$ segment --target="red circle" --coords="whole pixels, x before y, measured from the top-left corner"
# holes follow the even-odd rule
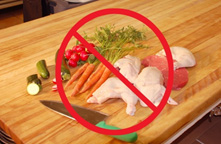
[[[165,38],[158,28],[149,20],[145,17],[140,14],[130,10],[124,9],[114,8],[110,8],[112,9],[105,9],[97,11],[94,12],[86,16],[76,23],[72,28],[67,34],[64,39],[59,50],[56,63],[56,75],[58,90],[59,93],[62,101],[69,112],[76,120],[84,126],[91,130],[96,132],[99,133],[107,135],[121,135],[131,133],[141,129],[153,121],[162,110],[166,104],[172,89],[173,79],[173,65],[172,56],[170,51],[169,46]],[[163,98],[158,106],[149,117],[144,120],[138,124],[134,126],[127,128],[119,130],[109,130],[98,127],[88,122],[78,115],[76,111],[72,108],[64,92],[61,79],[61,65],[63,54],[68,43],[73,35],[73,34],[77,35],[77,30],[83,25],[89,21],[97,17],[105,15],[109,15],[107,14],[119,14],[129,16],[134,18],[142,22],[152,30],[157,36],[164,48],[167,57],[169,70],[169,75],[167,88],[163,97]],[[92,50],[90,46],[88,46],[92,51],[92,53],[94,53],[93,48]],[[88,42],[85,46],[87,47]]]

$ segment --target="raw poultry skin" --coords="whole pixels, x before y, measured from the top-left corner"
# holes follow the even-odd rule
[[[136,108],[135,106],[138,100],[138,97],[123,83],[116,77],[113,77],[106,80],[92,95],[93,96],[86,101],[89,103],[96,103],[100,104],[104,102],[110,98],[120,98],[124,100],[127,104],[126,113],[130,115],[134,115]],[[115,68],[119,69],[119,72],[133,84],[138,75],[140,71],[140,69],[141,63],[139,58],[128,55],[124,57],[115,62],[114,65]]]
[[[163,84],[163,77],[160,70],[159,70],[155,67],[147,67],[142,70],[142,71],[138,76],[136,80],[134,85],[142,92],[145,96],[146,97],[156,106],[158,106],[162,99],[164,95],[166,89],[165,88],[162,84]],[[177,103],[171,98],[169,98],[168,103],[172,105],[177,105]],[[140,103],[143,107],[147,107],[147,106],[143,101],[139,99]]]
[[[136,57],[130,55],[126,55],[126,56],[118,60],[114,63],[114,67],[120,70],[118,71],[133,84],[138,75],[140,71],[141,63],[140,59]]]
[[[175,60],[174,65],[174,69],[176,69],[186,67],[191,67],[196,65],[196,61],[194,56],[188,49],[181,47],[175,46],[170,48],[173,60]],[[165,52],[166,51],[162,50],[160,51],[155,55],[162,56],[166,56]]]
[[[87,100],[88,103],[96,103],[100,104],[111,98],[119,98],[123,99],[123,101],[127,104],[126,113],[130,115],[134,115],[135,111],[136,111],[136,107],[135,106],[138,100],[138,97],[126,86],[116,77],[112,77],[108,79],[94,92],[92,97]]]
[[[121,98],[127,104],[126,113],[129,115],[134,115],[134,114],[136,110],[136,106],[137,102],[140,99],[135,94],[116,77],[112,77],[108,79],[94,92],[92,97],[87,100],[88,103],[96,103],[100,104],[104,102],[110,98]],[[157,68],[153,67],[146,67],[135,80],[135,86],[151,101],[157,106],[160,102],[165,91],[165,89],[162,85],[163,78],[160,71]],[[177,104],[176,102],[171,99],[167,101],[171,104]],[[140,100],[140,102],[141,106],[146,107],[148,106],[145,103]]]
[[[168,68],[164,50],[158,52],[156,56],[146,57],[142,62],[142,64],[148,66],[142,70],[142,72],[138,75],[140,68],[140,60],[135,57],[129,55],[119,60],[114,64],[115,68],[119,69],[120,73],[126,77],[130,82],[134,84],[137,89],[141,91],[155,106],[158,106],[165,92],[165,87],[162,85],[164,81],[161,72],[166,71],[168,72]],[[88,103],[97,103],[101,104],[110,98],[120,98],[124,100],[127,104],[126,113],[130,115],[134,115],[136,109],[135,105],[139,99],[141,106],[146,107],[148,106],[141,100],[127,87],[116,77],[112,77],[107,80],[94,92],[92,97],[87,100]],[[188,78],[188,73],[184,67],[193,67],[196,63],[195,59],[192,53],[187,49],[180,47],[171,47],[171,51],[174,62],[174,69],[181,71],[176,75],[186,75]],[[177,105],[177,103],[170,97],[167,102],[172,105]],[[156,64],[156,67],[150,67],[152,66],[150,61],[153,60],[152,62]],[[181,86],[185,85],[188,79],[181,78],[186,82]],[[160,70],[156,68],[158,65]],[[180,83],[180,79],[178,82]]]

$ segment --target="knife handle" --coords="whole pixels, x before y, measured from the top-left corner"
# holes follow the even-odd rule
[[[110,136],[123,141],[128,142],[135,142],[137,140],[137,136],[138,137],[136,132],[133,132],[133,133],[122,135],[110,135]],[[120,128],[113,126],[108,125],[104,122],[106,121],[102,121],[98,123],[95,125],[101,128],[115,130],[119,130]]]

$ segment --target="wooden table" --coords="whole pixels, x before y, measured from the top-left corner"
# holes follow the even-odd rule
[[[122,142],[105,135],[98,134],[87,129],[77,122],[64,117],[52,112],[39,103],[39,100],[60,100],[59,93],[50,91],[53,84],[50,82],[54,76],[54,71],[55,65],[54,61],[55,53],[66,34],[76,22],[88,14],[97,10],[108,8],[123,8],[132,10],[143,15],[153,22],[162,32],[170,46],[182,46],[188,48],[196,56],[197,66],[188,69],[189,75],[189,82],[185,87],[178,91],[172,91],[171,95],[180,105],[174,106],[167,105],[156,119],[150,124],[137,132],[139,137],[136,143],[162,143],[172,136],[181,133],[186,126],[192,123],[203,114],[209,110],[216,104],[220,102],[221,88],[221,41],[221,27],[220,23],[221,3],[219,0],[194,0],[190,1],[182,0],[178,1],[174,0],[157,0],[151,1],[141,0],[137,1],[131,0],[104,0],[95,2],[56,14],[9,28],[0,30],[0,53],[1,57],[0,70],[0,126],[18,143],[77,143],[81,144],[86,143],[122,143]],[[110,116],[107,123],[123,128],[129,127],[138,123],[146,118],[152,111],[148,108],[142,108],[138,103],[136,114],[133,116],[126,115],[125,110],[126,104],[121,100],[110,100],[100,105],[86,103],[84,94],[76,97],[68,98],[70,102],[109,114]],[[31,96],[26,93],[26,76],[37,72],[35,66],[36,62],[41,59],[46,59],[51,75],[50,79],[43,81],[43,90],[36,96]],[[86,24],[78,31],[81,35],[83,31],[91,33],[95,30],[95,27],[103,26],[107,24],[114,24],[118,29],[123,26],[132,25],[138,28],[142,28],[143,24],[132,18],[120,15],[108,15],[96,19]],[[148,30],[148,40],[144,43],[151,47],[147,50],[133,53],[141,59],[148,55],[154,54],[163,48],[153,32]],[[74,45],[74,38],[69,44],[68,48]],[[66,92],[67,96],[71,90]]]

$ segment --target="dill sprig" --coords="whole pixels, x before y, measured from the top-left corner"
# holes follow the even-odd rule
[[[91,36],[87,36],[86,32],[85,35],[85,39],[86,39],[93,42],[96,46],[96,50],[103,55],[106,59],[112,63],[113,63],[120,58],[124,56],[137,49],[149,48],[146,46],[141,44],[142,41],[147,39],[146,38],[145,31],[140,31],[136,29],[132,26],[122,27],[121,29],[115,30],[115,27],[110,25],[106,25],[106,26],[98,28],[96,28],[95,33]]]

